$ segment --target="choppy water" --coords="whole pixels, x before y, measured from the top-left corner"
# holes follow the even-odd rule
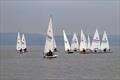
[[[16,54],[15,47],[0,47],[0,80],[120,80],[120,48],[113,48],[114,53],[98,54],[79,54],[79,53],[67,55],[68,54],[65,54],[62,48],[58,49],[61,51],[57,53],[59,55],[58,58],[52,59],[43,59],[43,55],[42,57],[43,52],[43,48],[41,47],[35,47],[29,48],[29,52],[25,54],[21,54],[17,53]]]

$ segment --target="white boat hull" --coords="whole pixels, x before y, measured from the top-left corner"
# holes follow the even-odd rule
[[[59,55],[54,55],[52,56],[44,56],[44,58],[55,58]]]

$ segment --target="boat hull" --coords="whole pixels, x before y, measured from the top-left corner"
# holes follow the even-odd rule
[[[59,55],[55,55],[51,56],[44,56],[44,58],[57,58],[58,56]]]
[[[74,52],[72,51],[65,51],[66,54],[72,54]]]

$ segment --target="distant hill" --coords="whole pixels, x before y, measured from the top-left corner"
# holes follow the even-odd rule
[[[27,41],[27,45],[33,45],[40,46],[38,45],[43,46],[45,44],[45,40],[46,36],[41,34],[33,33],[25,33],[25,36]],[[16,45],[17,32],[12,32],[14,33],[11,32],[9,33],[0,33],[0,45],[2,46],[3,45],[7,45],[5,46],[10,45]],[[120,35],[108,35],[109,41],[110,42],[110,46],[120,46]],[[55,36],[56,42],[56,44],[59,46],[63,46],[63,36],[61,35],[57,35]],[[74,35],[68,35],[68,38],[71,44],[72,36]],[[90,35],[92,41],[92,39],[93,35]],[[80,38],[80,35],[78,35],[78,38]],[[99,37],[102,39],[102,36]],[[80,42],[80,39],[79,40]]]

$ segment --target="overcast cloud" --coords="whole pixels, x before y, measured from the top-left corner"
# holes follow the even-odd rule
[[[92,1],[86,0],[82,0],[76,1],[78,0],[73,1],[67,0],[66,1],[60,0],[54,1],[56,0],[49,1],[51,0],[33,0],[27,1],[29,0],[15,1],[16,0],[6,1],[2,0],[1,2],[0,0],[0,32],[18,32],[18,31],[22,32],[33,33],[37,33],[46,34],[47,28],[48,27],[49,15],[52,15],[54,28],[54,33],[57,35],[62,35],[62,30],[65,29],[67,34],[73,34],[73,32],[76,32],[80,34],[80,29],[84,29],[82,30],[87,34],[94,34],[96,27],[99,31],[101,35],[105,29],[108,33],[109,34],[119,34],[120,36],[120,1],[118,0],[109,0],[111,1],[105,0],[100,0],[102,1],[94,0],[90,0]]]

